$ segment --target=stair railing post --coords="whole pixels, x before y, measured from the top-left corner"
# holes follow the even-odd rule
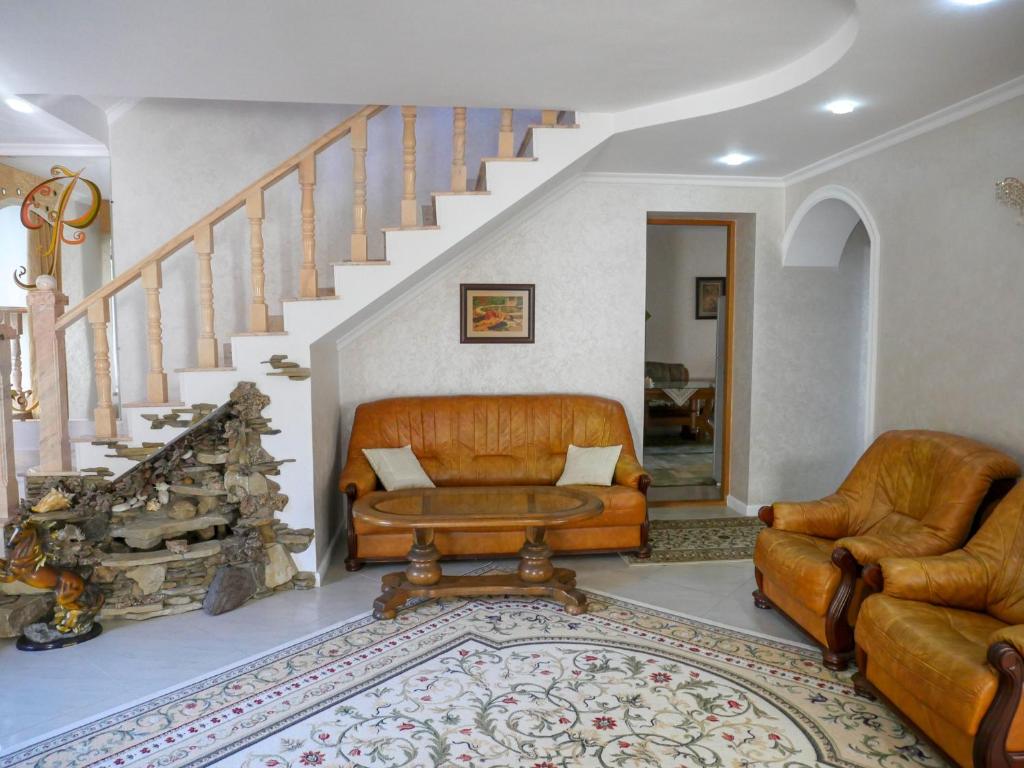
[[[109,313],[109,300],[104,298],[89,306],[87,313],[88,321],[92,328],[93,341],[94,372],[97,395],[97,404],[94,411],[95,436],[103,438],[115,437],[117,433],[117,419],[112,400],[112,384],[108,337]]]
[[[556,126],[558,121],[559,110],[542,110],[542,125],[547,126]]]
[[[200,330],[197,345],[198,368],[217,368],[219,357],[215,332],[212,263],[213,245],[212,224],[200,224],[192,234],[198,262],[198,277],[200,308]]]
[[[353,224],[351,236],[350,259],[357,262],[366,262],[368,257],[367,244],[367,183],[366,160],[368,142],[367,137],[367,120],[364,116],[353,123],[350,134],[351,150],[353,154],[353,191],[352,206]]]
[[[501,109],[497,157],[503,158],[511,158],[515,156],[513,121],[513,110],[508,108]]]
[[[15,454],[13,440],[13,410],[9,391],[3,391],[0,406],[0,557],[4,555],[3,526],[7,519],[17,516],[19,503],[19,494],[15,464]],[[11,374],[11,341],[17,341],[20,331],[10,323],[0,325],[0,382],[9,383]]]
[[[298,170],[301,193],[301,227],[303,260],[300,271],[300,283],[299,296],[305,298],[315,298],[318,294],[318,281],[316,265],[315,212],[314,194],[316,181],[316,155],[311,153],[300,161]]]
[[[401,111],[403,122],[403,193],[401,203],[401,227],[417,227],[419,212],[417,203],[416,186],[416,118],[417,110],[415,106],[402,106]]]
[[[152,403],[166,403],[168,396],[167,376],[163,366],[163,352],[160,295],[162,284],[161,266],[158,261],[144,267],[142,271],[142,283],[146,296],[147,318],[147,347],[149,368],[147,376],[147,402]]]
[[[466,148],[466,124],[467,120],[465,107],[454,107],[453,112],[453,149],[451,173],[451,192],[465,192],[467,188],[467,175],[465,154]]]
[[[8,325],[12,326],[15,335],[11,342],[12,362],[11,385],[12,390],[21,396],[24,392],[23,380],[22,347],[22,338],[24,334],[24,327],[22,313],[14,311],[8,318]]]
[[[63,330],[57,328],[56,324],[68,301],[66,296],[58,292],[56,280],[52,276],[42,275],[36,278],[35,288],[28,292],[27,297],[34,366],[36,373],[34,396],[39,404],[39,469],[43,472],[65,472],[71,470],[66,363]]]
[[[264,198],[262,189],[256,189],[246,199],[246,213],[250,226],[250,277],[251,291],[249,321],[249,331],[254,332],[267,332],[269,323],[268,308],[265,297],[264,242],[262,232],[264,213]]]

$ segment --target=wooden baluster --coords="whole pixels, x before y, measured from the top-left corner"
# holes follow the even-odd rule
[[[198,368],[218,368],[219,353],[214,327],[214,311],[212,261],[213,248],[212,225],[202,224],[193,232],[194,244],[198,259],[198,277],[200,308],[200,330],[197,345]]]
[[[364,117],[354,122],[351,129],[350,139],[353,156],[353,224],[351,238],[350,260],[364,263],[367,259],[367,175],[366,171],[367,137],[367,119]]]
[[[515,156],[513,121],[513,109],[503,108],[501,112],[498,146],[498,157],[505,158],[511,158]]]
[[[300,161],[298,172],[301,191],[301,224],[303,259],[300,271],[300,285],[299,296],[305,298],[315,298],[318,294],[318,280],[316,266],[315,213],[314,194],[316,179],[316,159],[314,154],[309,154]]]
[[[11,313],[7,323],[14,329],[14,336],[11,340],[12,370],[11,379],[11,388],[20,396],[24,391],[23,384],[22,339],[24,334],[23,313]]]
[[[403,194],[401,204],[401,227],[417,227],[419,219],[419,209],[417,204],[416,187],[416,139],[415,130],[417,110],[415,106],[402,106],[401,111],[403,122]]]
[[[107,330],[109,322],[109,301],[104,298],[91,305],[87,310],[88,321],[92,327],[93,337],[94,374],[97,393],[97,405],[94,411],[95,435],[102,438],[115,437],[117,433],[116,414],[112,399],[112,383]]]
[[[451,192],[465,192],[467,188],[467,173],[465,161],[466,139],[466,107],[455,107],[453,113],[453,151],[451,173]]]
[[[559,110],[542,110],[542,125],[547,126],[552,126],[557,125]]]
[[[251,290],[249,331],[254,332],[266,332],[268,328],[268,308],[265,297],[264,242],[262,232],[264,213],[264,199],[262,189],[256,189],[246,199],[246,212],[250,226],[250,274]]]
[[[163,368],[163,350],[161,320],[160,291],[162,287],[161,265],[158,261],[144,267],[142,271],[142,284],[146,295],[147,317],[147,343],[149,363],[149,369],[147,377],[147,401],[151,403],[167,403],[167,376]]]
[[[9,392],[4,391],[0,400],[0,534],[3,533],[2,526],[8,519],[18,516],[19,493],[15,465],[15,455],[13,439],[13,409]],[[6,324],[0,325],[0,383],[9,381],[11,374],[11,342],[17,342],[19,335],[18,328],[9,321],[13,318],[8,316]],[[0,535],[0,557],[4,556],[4,536]]]
[[[36,372],[34,396],[39,404],[39,438],[40,470],[46,472],[71,471],[66,362],[63,330],[57,329],[56,324],[67,303],[67,297],[56,290],[56,280],[47,274],[36,277],[35,288],[27,293],[34,368]]]

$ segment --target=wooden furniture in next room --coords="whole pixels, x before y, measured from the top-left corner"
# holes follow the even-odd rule
[[[713,380],[691,380],[687,386],[681,387],[674,386],[673,382],[654,382],[645,388],[645,412],[644,427],[646,431],[653,427],[676,426],[687,427],[698,440],[711,441],[714,436],[713,412],[715,400],[715,389]]]
[[[379,619],[393,619],[398,608],[411,599],[502,594],[541,596],[559,601],[571,615],[585,612],[586,596],[575,588],[575,571],[552,567],[552,550],[544,540],[548,526],[582,522],[600,516],[604,505],[595,495],[573,488],[545,486],[491,487],[401,490],[385,494],[370,494],[356,501],[354,511],[356,520],[387,528],[413,529],[415,539],[407,554],[409,565],[405,570],[386,574],[382,580],[383,594],[374,602],[374,616]],[[435,531],[454,530],[465,531],[498,531],[517,529],[524,531],[526,540],[519,551],[520,563],[516,573],[454,576],[444,576],[439,565],[440,554],[435,543]]]
[[[758,588],[754,593],[755,604],[761,608],[777,607],[823,646],[823,664],[830,669],[844,670],[854,649],[854,628],[863,594],[862,568],[884,557],[936,555],[953,550],[963,544],[979,507],[991,490],[993,495],[1006,494],[1010,481],[1020,475],[1020,468],[1009,456],[967,438],[941,432],[910,430],[884,432],[867,450],[835,494],[814,502],[779,502],[761,509],[759,517],[768,527],[759,534],[753,557]]]
[[[646,491],[651,479],[637,460],[624,408],[616,401],[588,395],[562,395],[407,397],[364,403],[356,409],[346,463],[338,484],[347,497],[345,508],[348,539],[347,569],[356,570],[366,562],[403,561],[413,541],[413,528],[381,525],[352,515],[355,502],[371,495],[375,501],[388,493],[378,489],[378,480],[362,449],[399,448],[409,445],[433,484],[442,488],[481,486],[491,487],[554,486],[564,470],[568,447],[622,446],[610,486],[572,486],[597,497],[604,505],[601,514],[552,527],[546,539],[556,554],[629,551],[649,557]],[[438,531],[434,540],[441,557],[489,557],[516,554],[525,542],[524,526],[512,525],[500,528],[453,527]]]

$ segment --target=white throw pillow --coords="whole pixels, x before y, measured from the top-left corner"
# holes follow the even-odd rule
[[[622,445],[584,448],[569,444],[564,471],[556,483],[557,486],[572,485],[588,485],[611,486],[615,467],[622,449]]]
[[[363,452],[386,491],[422,488],[434,488],[435,486],[425,472],[409,445],[399,448],[363,449]]]

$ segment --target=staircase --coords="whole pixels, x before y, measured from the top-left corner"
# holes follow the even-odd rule
[[[496,156],[483,159],[471,190],[465,165],[466,108],[453,109],[451,189],[435,192],[422,218],[416,192],[416,107],[401,107],[403,128],[401,221],[383,230],[385,260],[367,259],[366,202],[366,147],[373,119],[387,107],[365,106],[76,305],[64,311],[52,281],[42,277],[29,295],[29,316],[35,341],[40,410],[39,475],[104,467],[119,475],[146,454],[146,443],[162,444],[185,429],[190,413],[170,418],[176,408],[224,402],[239,381],[253,381],[272,399],[266,414],[283,432],[264,440],[273,456],[297,460],[282,467],[280,482],[290,501],[281,518],[294,528],[315,528],[317,545],[295,559],[300,570],[324,571],[330,538],[337,533],[332,473],[338,444],[336,377],[338,361],[331,341],[355,327],[455,256],[462,247],[498,225],[578,165],[613,132],[609,115],[542,111],[541,121],[527,128],[516,152],[511,109],[502,110]],[[297,174],[301,199],[300,220],[293,224],[303,233],[298,298],[283,300],[283,330],[273,330],[264,293],[266,268],[262,234],[264,190]],[[344,138],[349,140],[353,156],[351,257],[332,264],[334,291],[318,285],[314,196],[317,154]],[[230,367],[222,363],[214,330],[215,294],[211,264],[216,223],[245,212],[250,228],[249,326],[230,336]],[[148,362],[146,402],[114,406],[108,341],[110,301],[138,280],[146,294],[146,318],[119,317],[119,322],[144,322],[147,330]],[[169,372],[164,370],[161,318],[161,266],[168,258],[188,258],[189,244],[197,263],[199,328],[195,367]],[[73,438],[69,433],[63,340],[64,330],[85,317],[91,328],[97,401],[93,434]],[[266,362],[276,355],[309,371],[308,378],[281,375]],[[168,375],[177,375],[181,403],[168,401]]]

